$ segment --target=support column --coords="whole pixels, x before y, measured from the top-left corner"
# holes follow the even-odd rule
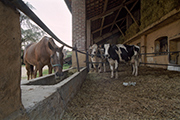
[[[73,29],[72,34],[73,32],[72,37],[72,46],[74,47],[76,43],[76,45],[78,50],[83,51],[86,53],[86,24],[86,17],[85,2],[87,1],[83,0],[72,0],[72,23],[73,21],[72,26],[72,31]],[[79,64],[81,68],[82,67],[86,66],[86,63],[84,62],[86,59],[86,55],[84,54],[78,53]],[[77,67],[76,60],[75,52],[73,52],[72,57],[72,65],[73,67]]]
[[[0,119],[17,119],[21,120],[22,114],[24,112],[22,112],[24,108],[21,101],[21,91],[20,87],[21,73],[21,59],[20,61],[21,55],[21,35],[19,18],[20,14],[14,9],[4,4],[0,1],[0,27],[1,25],[0,32],[0,82]]]
[[[91,21],[89,20],[87,20],[87,29],[86,27],[87,31],[87,44],[86,48],[88,49],[91,44]]]
[[[147,47],[146,42],[146,37],[147,39],[146,35],[142,35],[144,36],[141,36],[141,53],[146,53],[146,45]],[[141,59],[142,57],[142,62],[146,63],[147,61],[146,55],[142,55]],[[144,63],[144,65],[145,65],[145,64]]]

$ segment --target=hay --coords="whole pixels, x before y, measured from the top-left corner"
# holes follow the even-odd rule
[[[145,0],[141,0],[141,27],[140,25],[141,30],[145,28],[149,25],[158,20],[166,14],[172,10],[179,7],[180,3],[180,1],[178,0],[147,0],[149,1]]]
[[[87,78],[78,94],[69,102],[65,113],[62,119],[74,119],[78,120],[87,119],[101,119],[105,120],[126,119],[179,119],[180,113],[180,76],[179,72],[172,72],[162,69],[157,68],[141,67],[139,71],[139,76],[135,77],[131,75],[131,68],[126,66],[120,66],[121,70],[119,72],[119,79],[110,79],[110,72],[103,73],[97,74],[99,73],[92,73],[88,74]],[[136,86],[123,87],[122,82],[128,82],[131,81],[136,82]]]
[[[122,36],[119,38],[118,43],[122,43],[133,36],[141,30],[142,30],[158,20],[162,17],[168,13],[172,10],[175,9],[179,9],[180,7],[180,0],[141,0],[141,16],[140,20],[141,24],[140,25],[140,29],[137,27],[135,23],[134,23],[125,31],[125,35],[124,37]]]

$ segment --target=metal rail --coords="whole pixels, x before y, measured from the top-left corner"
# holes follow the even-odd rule
[[[179,53],[180,51],[172,51],[168,52],[162,52],[150,53],[141,53],[141,55],[156,54],[160,54],[173,53]]]
[[[180,67],[180,65],[174,64],[164,64],[152,63],[144,63],[140,62],[140,64],[145,64],[154,65],[167,66],[173,66]]]

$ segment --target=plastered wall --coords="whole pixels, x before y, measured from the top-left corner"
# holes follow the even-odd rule
[[[21,50],[21,36],[19,18],[20,14],[15,10],[10,7],[5,5],[0,1],[0,118],[1,120],[6,118],[9,119],[16,119],[16,115],[21,114],[22,110],[23,112],[23,107],[21,101],[21,90],[20,88],[21,70],[20,54]]]

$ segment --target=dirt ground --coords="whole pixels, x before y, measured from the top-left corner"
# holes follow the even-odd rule
[[[87,77],[80,90],[74,98],[69,102],[64,115],[62,119],[77,120],[111,120],[128,119],[132,120],[137,119],[180,119],[180,72],[168,71],[163,69],[157,68],[144,67],[144,66],[139,67],[139,75],[136,77],[131,75],[131,67],[125,65],[121,65],[119,73],[119,79],[110,79],[110,72],[103,73],[97,74],[99,73],[89,73]],[[123,82],[136,82],[136,86],[123,86]]]

